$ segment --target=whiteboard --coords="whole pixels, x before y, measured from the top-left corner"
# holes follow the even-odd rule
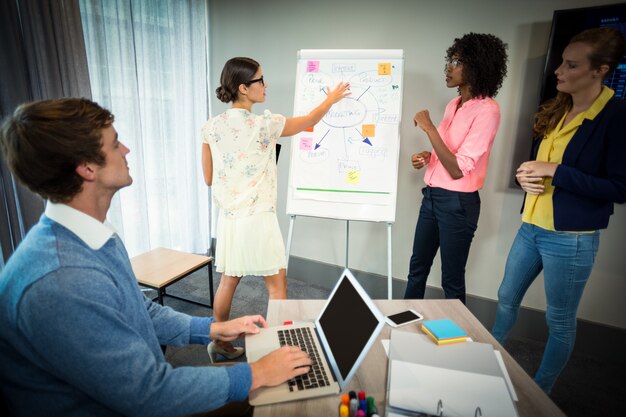
[[[292,139],[287,201],[287,214],[350,220],[393,222],[395,218],[399,148],[399,128],[401,119],[403,64],[403,50],[299,50],[298,55],[294,107],[294,116],[306,115],[325,99],[327,86],[333,87],[342,80],[350,82],[351,95],[332,106],[323,119],[311,130],[294,135]]]

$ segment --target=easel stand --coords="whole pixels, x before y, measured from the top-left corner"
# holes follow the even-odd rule
[[[392,247],[391,243],[392,236],[391,234],[392,222],[387,222],[387,248],[388,260],[387,264],[388,268],[388,299],[392,300]],[[296,215],[290,215],[290,221],[286,249],[286,254],[287,266],[289,262],[290,250],[293,233],[293,228]],[[345,268],[348,268],[349,244],[349,220],[346,220],[346,241],[345,264]]]

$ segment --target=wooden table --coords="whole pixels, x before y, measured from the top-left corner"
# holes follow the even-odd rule
[[[411,308],[421,313],[426,320],[450,318],[463,328],[474,341],[492,344],[502,355],[509,374],[514,385],[519,400],[516,404],[520,417],[563,416],[565,415],[536,384],[530,377],[491,335],[487,330],[459,300],[374,300],[385,316]],[[385,401],[387,382],[388,360],[380,339],[389,339],[391,328],[385,325],[378,340],[372,347],[360,368],[346,390],[363,391],[375,398],[380,417],[385,416]],[[337,416],[340,399],[340,395],[255,407],[254,416],[289,416],[293,415],[304,416]],[[311,320],[316,319],[326,300],[270,300],[266,319],[270,325],[279,325],[288,320]],[[418,332],[420,322],[404,325],[401,330]]]
[[[208,308],[213,308],[214,291],[213,286],[212,257],[183,252],[166,248],[157,248],[132,258],[131,263],[132,268],[138,282],[142,285],[157,291],[157,295],[156,299],[162,306],[164,295]],[[208,269],[209,304],[166,293],[166,288],[204,267]]]

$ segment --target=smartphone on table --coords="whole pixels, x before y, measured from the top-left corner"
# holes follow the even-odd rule
[[[385,317],[385,321],[392,327],[398,327],[424,319],[422,315],[414,310],[410,309],[394,314]]]

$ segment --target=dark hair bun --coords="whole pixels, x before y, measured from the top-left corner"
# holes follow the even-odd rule
[[[223,86],[219,86],[216,90],[216,95],[219,100],[225,103],[230,103],[233,99],[233,97],[231,93],[226,90]]]

